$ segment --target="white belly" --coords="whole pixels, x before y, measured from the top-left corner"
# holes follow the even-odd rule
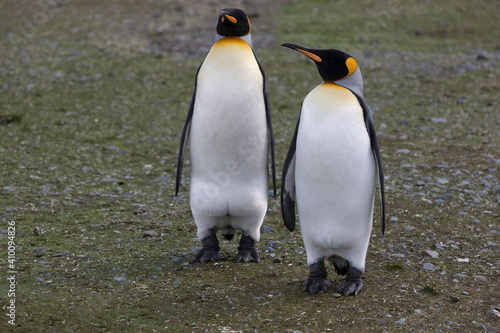
[[[308,256],[308,265],[321,257],[337,255],[347,259],[357,268],[363,270],[367,247],[371,231],[375,180],[375,166],[369,138],[363,119],[362,110],[353,94],[346,89],[332,84],[324,84],[319,86],[306,97],[302,110],[296,148],[296,190],[299,218]],[[321,96],[329,97],[321,100]]]
[[[191,162],[190,185],[190,199],[192,211],[198,226],[203,228],[216,227],[221,228],[231,224],[230,219],[220,219],[217,223],[226,225],[209,226],[215,220],[207,218],[205,223],[202,217],[235,216],[256,216],[261,219],[267,208],[268,184],[267,158],[268,154],[268,138],[266,116],[263,92],[263,78],[250,47],[244,41],[219,41],[212,47],[199,72],[197,90],[190,132],[190,158]]]

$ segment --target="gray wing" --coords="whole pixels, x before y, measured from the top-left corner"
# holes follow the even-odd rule
[[[289,231],[294,231],[295,227],[295,157],[297,136],[299,127],[301,111],[300,110],[298,117],[297,123],[292,141],[289,148],[282,173],[281,200],[282,215],[285,225]]]
[[[188,113],[181,136],[177,167],[176,180],[175,195],[177,197],[181,182],[184,157],[185,156],[189,139],[189,135],[191,123],[194,107],[196,95],[197,87],[197,80],[199,71],[203,63],[199,67],[196,74],[194,91],[192,97],[191,103],[189,108]]]
[[[382,233],[385,234],[385,199],[384,182],[384,178],[381,159],[375,130],[372,118],[373,111],[371,109],[367,104],[364,99],[356,95],[357,98],[362,108],[364,116],[365,123],[369,136],[371,145],[371,149],[374,156],[377,168],[378,174],[379,189],[381,210],[381,225]]]

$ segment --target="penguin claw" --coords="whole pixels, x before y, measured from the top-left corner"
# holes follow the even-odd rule
[[[347,276],[345,282],[340,285],[337,289],[337,293],[342,293],[346,296],[352,295],[357,296],[361,290],[363,286],[361,279],[361,271],[351,266],[347,271]]]
[[[362,282],[360,281],[346,281],[338,287],[336,291],[339,293],[343,294],[345,296],[354,295],[352,296],[357,296],[361,290],[363,286]]]
[[[247,236],[244,232],[240,240],[240,245],[238,248],[238,252],[234,259],[238,262],[244,261],[245,263],[251,261],[255,262],[259,262],[260,260],[259,255],[257,251],[254,246],[255,242],[250,236]]]
[[[310,276],[306,281],[303,286],[303,291],[308,291],[313,295],[317,293],[318,291],[322,291],[326,292],[330,286],[330,282],[326,279],[321,277],[312,277]]]
[[[193,259],[193,262],[198,262],[205,263],[211,261],[216,261],[221,259],[221,255],[219,250],[216,249],[202,248],[195,256]]]
[[[238,262],[244,262],[244,263],[252,261],[255,262],[259,262],[260,258],[258,253],[255,248],[253,248],[249,249],[239,250],[236,256],[235,255],[235,260]]]

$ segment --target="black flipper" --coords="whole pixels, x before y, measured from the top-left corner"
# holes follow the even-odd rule
[[[177,197],[181,182],[184,157],[186,152],[189,139],[189,134],[191,122],[193,114],[194,107],[197,89],[197,84],[198,74],[203,62],[202,62],[197,71],[195,78],[195,86],[190,106],[188,112],[187,118],[186,119],[181,137],[177,167],[176,180],[175,195]]]
[[[364,100],[355,94],[362,108],[364,116],[365,123],[369,136],[371,144],[371,149],[373,153],[377,167],[378,175],[379,188],[381,211],[381,224],[382,234],[386,233],[385,232],[385,199],[384,182],[384,178],[381,159],[375,130],[373,122],[372,117],[373,112]]]
[[[275,163],[275,142],[274,135],[272,127],[271,114],[270,107],[266,85],[266,79],[264,71],[262,67],[258,61],[256,56],[254,52],[254,55],[262,75],[263,79],[263,93],[266,112],[266,118],[267,122],[268,134],[269,145],[271,153],[271,163],[273,186],[273,190],[274,196],[276,199],[277,191],[276,168]]]
[[[282,215],[285,225],[289,231],[294,231],[295,227],[295,159],[296,145],[299,126],[301,113],[301,109],[299,112],[296,128],[285,161],[282,173],[281,200]]]

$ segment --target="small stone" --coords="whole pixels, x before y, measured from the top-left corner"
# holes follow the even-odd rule
[[[119,282],[124,281],[126,280],[126,278],[122,276],[123,277],[114,277],[113,279],[116,281],[121,281]]]
[[[399,149],[394,153],[399,154],[406,154],[410,153],[410,150],[408,149]]]
[[[453,328],[447,325],[445,325],[444,328],[450,331],[454,331]]]
[[[273,261],[273,263],[281,263],[281,259],[279,258],[274,258]]]
[[[432,120],[431,121],[434,123],[446,123],[447,121],[447,119],[446,118],[438,117],[434,117],[430,119]]]
[[[50,263],[47,261],[38,261],[38,264],[43,265],[47,265]]]
[[[144,237],[157,237],[158,235],[158,233],[156,231],[152,230],[148,230],[144,232]]]
[[[40,228],[38,227],[36,227],[33,229],[34,235],[38,236],[42,234],[42,232]]]
[[[477,275],[475,275],[474,278],[475,279],[479,281],[485,281],[487,280],[486,277]]]
[[[391,257],[396,258],[402,259],[406,257],[404,256],[406,255],[398,253],[396,254],[391,254]]]
[[[453,295],[451,296],[450,297],[451,302],[459,302],[459,300],[460,300],[458,296]]]
[[[339,293],[334,293],[332,294],[333,298],[340,298],[341,296],[341,294]]]
[[[500,306],[495,306],[489,309],[488,313],[493,315],[497,317],[500,317]]]
[[[422,314],[422,311],[418,309],[414,311],[416,312],[414,313],[421,314]]]
[[[405,324],[406,322],[406,318],[402,318],[400,319],[394,323],[398,324]]]
[[[435,251],[431,250],[425,250],[424,252],[431,257],[435,259],[439,257],[439,253]]]
[[[389,221],[392,222],[397,222],[398,220],[398,218],[393,216],[394,217],[390,217]]]
[[[466,296],[470,294],[469,293],[465,291],[462,291],[461,294]]]
[[[64,255],[61,253],[55,253],[57,254],[53,254],[52,257],[61,257]]]
[[[260,231],[260,232],[264,233],[268,233],[273,231],[273,228],[272,228],[268,226],[263,226],[265,225],[261,226]]]
[[[466,275],[458,273],[456,274],[455,274],[451,277],[455,278],[459,278],[461,279],[466,278]]]
[[[490,241],[488,241],[487,244],[487,246],[491,246],[492,247],[497,246],[497,244]]]
[[[439,269],[439,268],[430,263],[424,263],[423,268],[427,270],[433,271]]]
[[[483,50],[479,50],[477,53],[476,58],[478,60],[488,60],[488,56],[487,52]]]

